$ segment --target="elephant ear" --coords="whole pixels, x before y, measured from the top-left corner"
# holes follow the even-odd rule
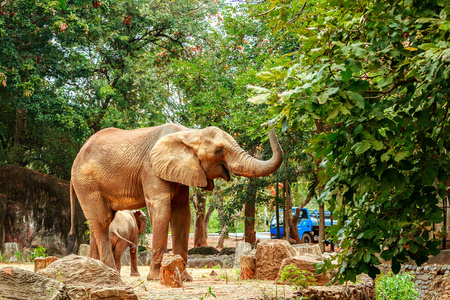
[[[157,141],[150,154],[151,160],[151,167],[160,178],[167,181],[176,182],[188,186],[203,187],[203,188],[208,186],[206,175],[196,154],[193,148],[194,140],[192,136],[193,132],[181,132],[168,135]]]

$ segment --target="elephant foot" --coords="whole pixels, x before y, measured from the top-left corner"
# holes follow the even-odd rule
[[[139,277],[140,275],[140,273],[136,272],[132,272],[131,271],[130,276],[135,277]]]
[[[150,270],[149,275],[148,273],[147,279],[148,281],[155,280],[159,280],[160,278],[160,270]]]
[[[185,269],[182,274],[182,281],[185,282],[183,281],[191,282],[193,281],[193,277],[188,273],[186,269]]]

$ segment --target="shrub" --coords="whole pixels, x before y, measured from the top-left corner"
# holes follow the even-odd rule
[[[292,285],[294,285],[298,288],[306,288],[311,285],[314,285],[316,280],[315,279],[314,275],[310,272],[305,270],[300,270],[294,265],[286,265],[288,266],[284,267],[280,274],[280,278],[279,282],[282,283],[287,282]]]
[[[416,285],[414,281],[414,276],[410,273],[406,273],[393,275],[391,271],[390,273],[382,275],[376,280],[375,291],[375,296],[376,300],[414,300],[419,298]]]
[[[32,250],[30,254],[30,258],[32,262],[33,261],[38,257],[46,257],[46,248],[42,246],[38,246],[38,247]]]

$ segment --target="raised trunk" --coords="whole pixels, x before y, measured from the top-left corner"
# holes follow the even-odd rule
[[[271,147],[273,154],[271,159],[267,161],[260,160],[253,157],[246,152],[235,143],[234,148],[234,152],[231,157],[227,159],[229,170],[232,173],[236,175],[248,177],[260,177],[269,175],[273,173],[278,169],[282,162],[283,158],[283,152],[278,142],[273,129],[271,129],[269,133],[269,139]]]

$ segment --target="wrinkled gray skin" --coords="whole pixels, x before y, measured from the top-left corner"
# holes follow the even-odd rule
[[[161,126],[131,130],[123,130],[112,128],[101,130],[89,138],[80,150],[73,164],[71,176],[71,207],[74,214],[74,200],[77,196],[91,231],[90,257],[98,259],[115,269],[115,264],[109,238],[109,227],[117,210],[136,209],[147,206],[153,231],[152,247],[153,253],[148,280],[159,279],[160,268],[163,255],[167,250],[169,223],[172,231],[173,253],[178,254],[187,262],[188,241],[191,217],[189,203],[189,186],[199,187],[209,190],[214,188],[213,179],[222,178],[230,181],[230,173],[241,176],[252,177],[266,176],[276,171],[282,163],[283,153],[273,130],[268,133],[273,154],[269,161],[262,161],[254,158],[244,151],[229,134],[215,127],[193,130],[177,124],[166,124]],[[192,280],[191,276],[183,269],[183,280]]]
[[[110,225],[109,236],[114,257],[116,269],[120,272],[121,268],[121,258],[126,248],[130,247],[130,267],[131,271],[130,276],[140,276],[137,265],[138,243],[138,236],[142,234],[147,224],[147,216],[140,210],[136,210],[132,211],[128,210],[124,210],[120,211],[117,211],[113,220]]]

